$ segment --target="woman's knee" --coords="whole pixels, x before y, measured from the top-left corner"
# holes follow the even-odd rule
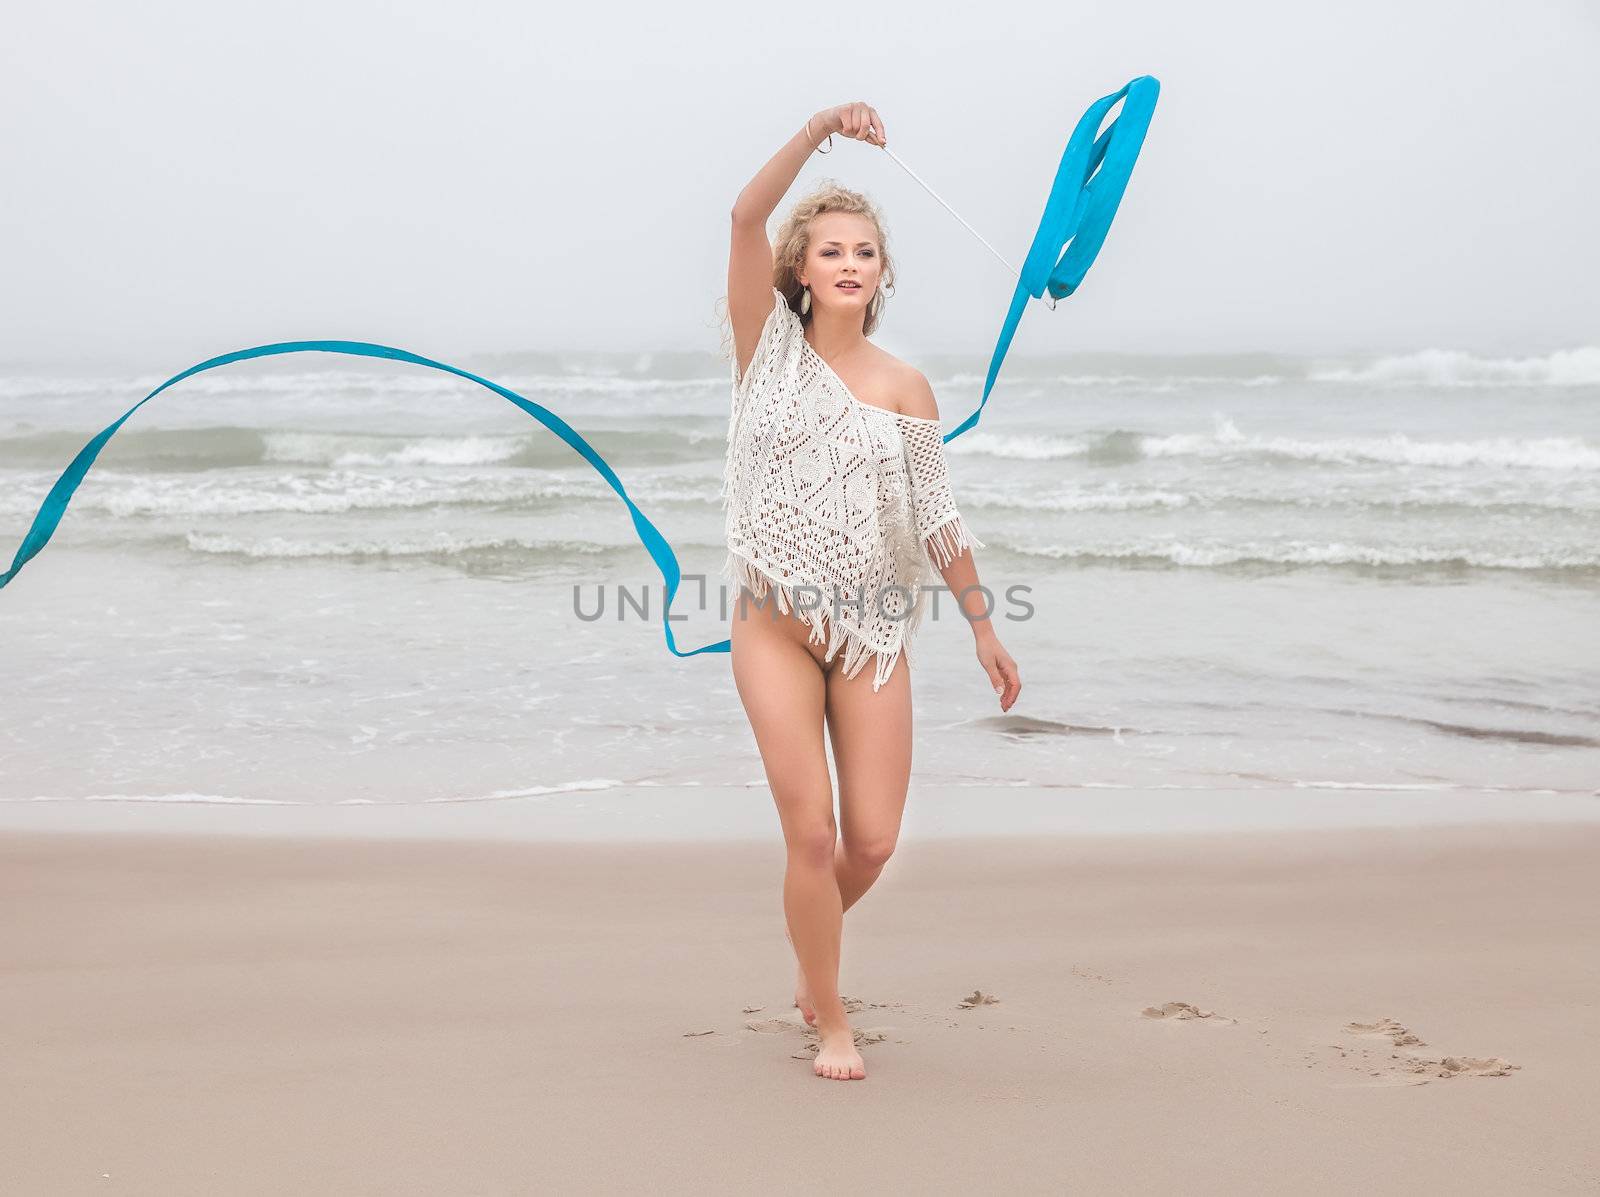
[[[817,823],[790,830],[786,835],[786,845],[790,864],[806,868],[833,870],[837,839],[837,826]]]
[[[852,862],[863,868],[880,868],[886,864],[895,850],[897,841],[895,836],[870,836],[845,842],[845,852]]]

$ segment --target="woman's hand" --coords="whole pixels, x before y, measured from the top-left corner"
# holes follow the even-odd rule
[[[988,675],[992,686],[999,699],[1002,712],[1008,711],[1015,702],[1021,690],[1020,676],[1016,663],[992,631],[988,631],[978,637],[976,648],[979,663]]]
[[[841,105],[819,112],[814,119],[829,133],[839,133],[852,138],[880,146],[886,145],[886,137],[883,123],[876,110],[864,102],[855,102]]]

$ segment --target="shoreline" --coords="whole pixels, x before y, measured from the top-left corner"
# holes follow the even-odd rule
[[[565,790],[537,796],[414,803],[265,803],[171,799],[115,800],[81,799],[0,800],[0,834],[39,832],[246,835],[463,840],[508,840],[559,843],[673,843],[776,842],[781,830],[766,784],[742,786],[631,786]],[[902,841],[1051,836],[1105,836],[1302,831],[1524,824],[1600,825],[1600,792],[1301,787],[1192,790],[921,785],[913,778],[902,825]]]

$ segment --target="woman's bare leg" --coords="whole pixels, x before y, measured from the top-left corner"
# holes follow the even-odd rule
[[[873,692],[871,662],[852,679],[835,670],[828,674],[825,713],[838,778],[841,836],[836,853],[835,872],[843,909],[848,910],[873,885],[896,847],[908,790],[912,759],[912,710],[909,666],[902,656],[882,688]]]
[[[827,673],[826,720],[840,786],[839,803],[843,829],[835,854],[835,872],[843,911],[848,911],[877,880],[896,845],[908,789],[912,758],[912,710],[909,668],[903,657],[883,687],[873,693],[870,663],[852,680],[831,665]],[[815,1020],[804,975],[798,964],[795,1003],[809,1023]]]
[[[782,899],[790,935],[813,999],[821,1045],[813,1067],[816,1074],[836,1079],[861,1079],[866,1073],[837,991],[843,907],[834,870],[837,828],[823,739],[826,687],[820,647],[807,643],[808,628],[799,619],[759,606],[742,591],[735,608],[730,637],[734,682],[751,723],[779,815],[788,853]]]

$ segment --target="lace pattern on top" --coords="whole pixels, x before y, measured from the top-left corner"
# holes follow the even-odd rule
[[[845,676],[854,677],[871,657],[875,660],[874,691],[887,682],[901,653],[912,662],[911,642],[927,607],[922,588],[934,567],[942,569],[969,547],[986,547],[972,533],[953,498],[939,420],[907,416],[859,400],[804,339],[802,322],[775,287],[774,303],[743,378],[732,363],[732,398],[722,495],[728,553],[722,576],[809,624],[811,642],[824,644],[827,661],[842,649]]]

